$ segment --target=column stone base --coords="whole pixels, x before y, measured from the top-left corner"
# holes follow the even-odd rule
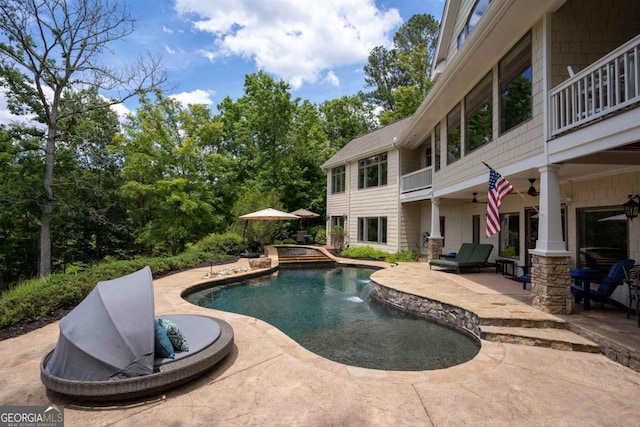
[[[439,238],[431,238],[428,240],[427,251],[427,260],[429,261],[432,259],[438,259],[442,253],[443,247],[443,239]]]
[[[532,267],[531,267],[533,307],[545,312],[553,314],[570,314],[573,307],[573,300],[571,296],[570,286],[571,282],[570,269],[570,256],[545,256],[532,254]]]

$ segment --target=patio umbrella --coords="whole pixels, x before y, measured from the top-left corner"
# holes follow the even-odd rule
[[[305,209],[302,208],[295,211],[291,212],[291,214],[299,216],[301,218],[315,218],[320,216],[319,214],[309,211]]]
[[[272,208],[269,208],[243,215],[238,218],[245,219],[245,225],[243,231],[243,241],[245,240],[246,230],[248,225],[248,221],[253,220],[284,220],[299,219],[300,217],[296,215],[284,212]],[[251,253],[246,249],[245,252],[240,256],[250,257],[254,257],[256,254]]]
[[[603,218],[598,220],[599,222],[608,221],[617,221],[626,222],[628,219],[625,214],[620,214],[616,215]]]
[[[154,298],[151,272],[148,266],[136,272],[116,279],[99,282],[86,298],[62,319],[59,324],[60,333],[53,355],[45,368],[51,375],[65,379],[83,381],[105,381],[118,378],[152,374],[154,366]]]
[[[247,220],[282,220],[299,219],[300,216],[284,212],[272,208],[268,208],[262,210],[240,216],[239,218]]]

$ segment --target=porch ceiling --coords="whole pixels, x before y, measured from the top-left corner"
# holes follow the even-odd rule
[[[581,181],[617,174],[627,171],[635,171],[640,170],[640,141],[627,145],[575,158],[562,163],[559,173],[560,183]],[[516,187],[533,204],[537,204],[539,199],[527,195],[526,193],[530,185],[529,178],[535,178],[534,187],[540,192],[539,174],[536,168],[533,168],[506,176],[510,183]],[[487,195],[487,184],[483,179],[482,182],[450,193],[443,197],[447,199],[458,199],[471,201],[474,192],[478,192],[477,196],[478,202],[485,202]],[[520,197],[514,192],[515,196]]]

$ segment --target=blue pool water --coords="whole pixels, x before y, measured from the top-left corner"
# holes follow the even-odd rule
[[[339,267],[328,269],[290,269],[281,270],[271,276],[243,281],[229,285],[211,287],[185,296],[188,301],[200,306],[247,315],[261,319],[276,327],[307,349],[328,359],[345,364],[373,369],[413,371],[445,368],[465,362],[473,358],[479,350],[479,346],[472,338],[455,330],[393,308],[368,297],[371,269],[348,267]]]

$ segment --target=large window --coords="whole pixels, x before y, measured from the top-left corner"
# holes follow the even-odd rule
[[[515,46],[499,63],[500,114],[500,133],[505,132],[509,130],[532,117],[532,56],[531,33],[527,33]]]
[[[499,233],[499,256],[511,258],[519,258],[520,241],[519,230],[520,230],[519,223],[519,213],[506,213],[504,214],[500,214],[501,229]]]
[[[466,142],[465,147],[465,154],[470,152],[488,143],[493,139],[492,134],[493,124],[492,115],[493,110],[492,107],[492,73],[487,74],[465,98],[465,138]]]
[[[469,16],[465,25],[461,31],[458,36],[457,43],[458,50],[463,45],[467,37],[473,30],[485,12],[491,0],[477,0]]]
[[[332,194],[345,192],[346,175],[345,170],[346,170],[345,166],[341,166],[332,169],[331,176],[332,181],[331,184],[331,190]]]
[[[383,243],[387,242],[387,217],[360,217],[358,220],[358,241],[364,242]]]
[[[387,152],[379,155],[373,156],[363,160],[360,160],[358,164],[359,169],[358,172],[358,188],[362,189],[363,188],[382,186],[387,184]]]
[[[459,103],[447,116],[447,165],[448,165],[460,159],[461,155],[461,107]]]

